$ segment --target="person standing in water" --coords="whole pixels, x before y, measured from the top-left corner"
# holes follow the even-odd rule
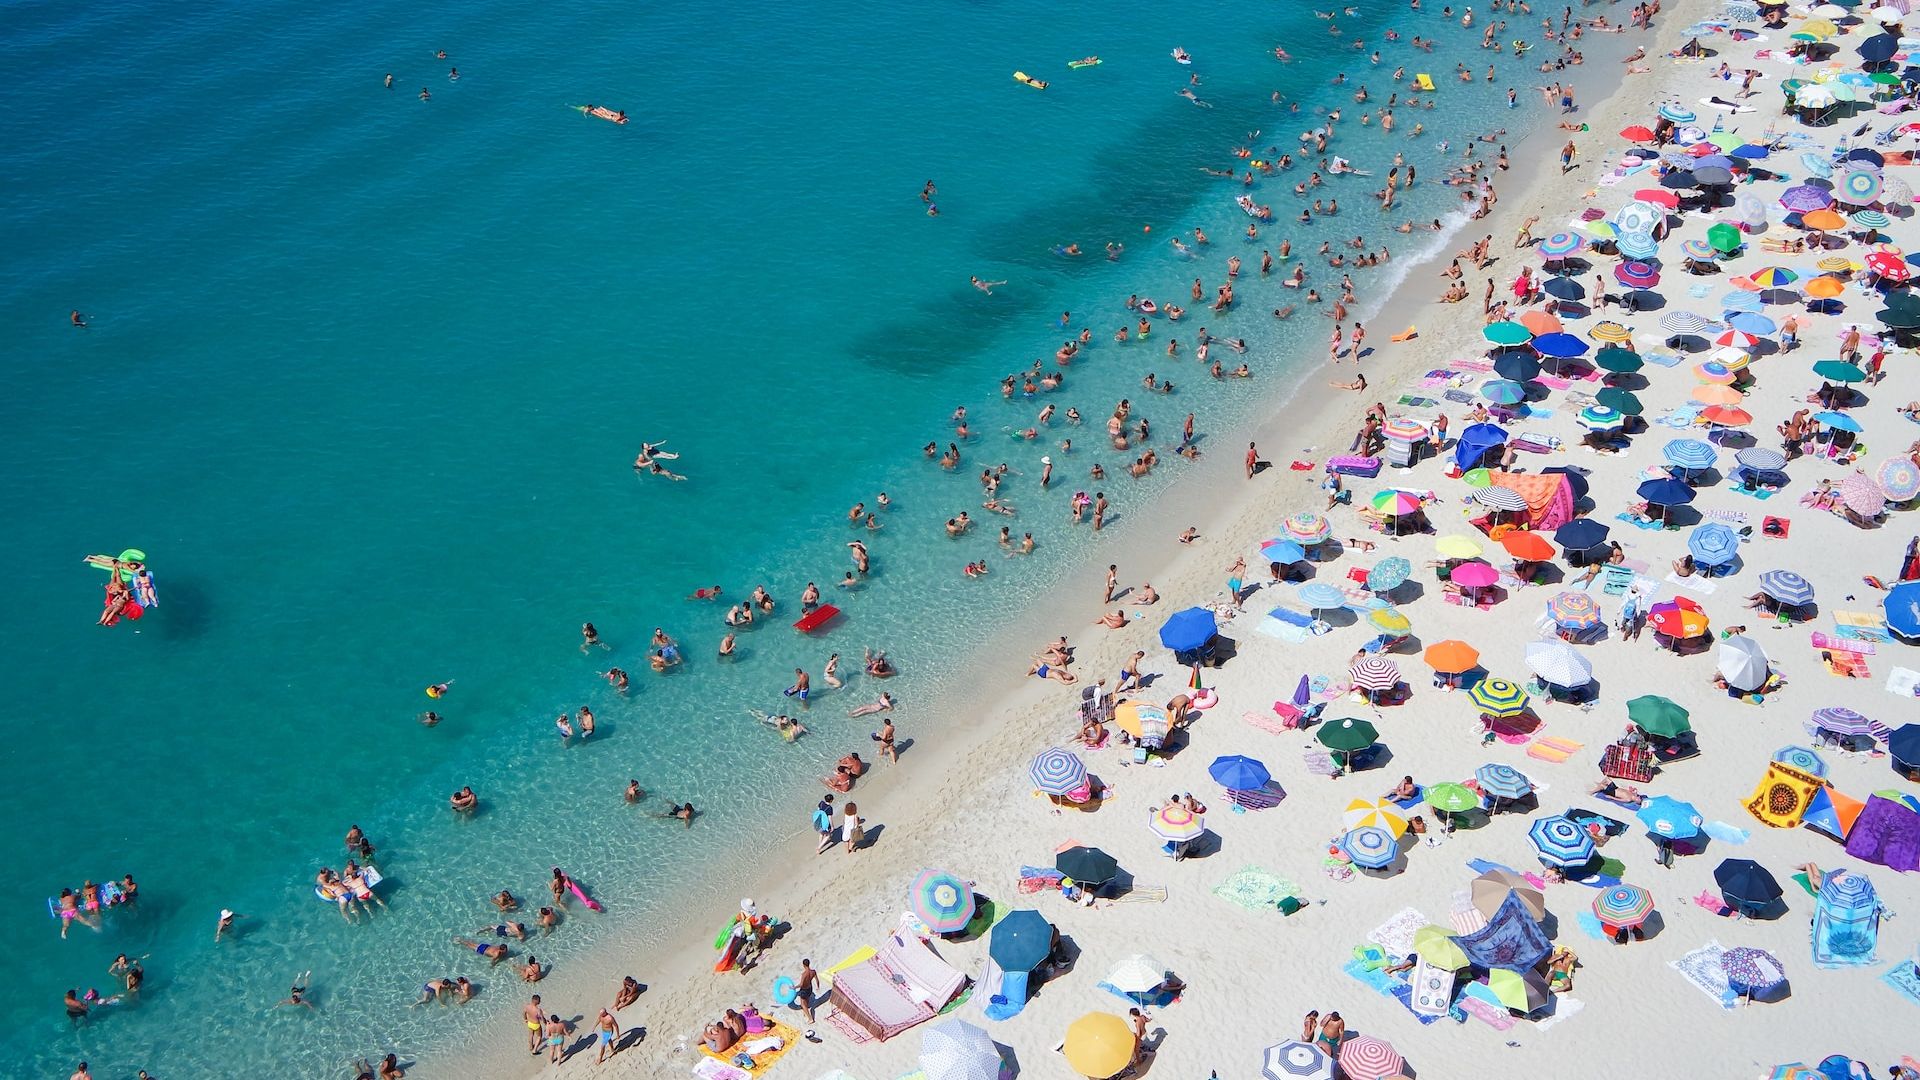
[[[832,653],[823,670],[823,679],[831,689],[839,689],[844,685],[837,675],[839,653]]]

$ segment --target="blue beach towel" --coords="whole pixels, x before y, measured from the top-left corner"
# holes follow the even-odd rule
[[[1027,1003],[1028,972],[1004,972],[999,993],[992,995],[982,1011],[988,1019],[998,1021],[1007,1020],[1019,1014]]]

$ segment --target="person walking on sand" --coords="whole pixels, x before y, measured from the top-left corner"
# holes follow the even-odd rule
[[[1245,459],[1245,470],[1248,479],[1252,479],[1256,474],[1259,457],[1255,442],[1250,442]]]
[[[1110,564],[1106,574],[1103,598],[1103,604],[1112,602],[1118,583],[1117,564]]]
[[[604,1062],[610,1052],[617,1053],[615,1042],[621,1035],[621,1030],[615,1018],[607,1010],[601,1009],[596,1022],[596,1037],[599,1049],[596,1064]]]
[[[848,802],[843,809],[842,837],[846,844],[846,849],[850,854],[857,849],[864,839],[863,819],[858,816],[856,803]]]
[[[808,958],[802,958],[800,973],[796,981],[796,992],[791,1007],[801,1010],[808,1024],[815,1023],[815,992],[819,977]]]
[[[1571,170],[1577,153],[1577,148],[1573,140],[1569,139],[1562,148],[1560,153],[1561,171],[1563,175]]]
[[[889,718],[883,718],[882,725],[878,732],[874,733],[874,738],[878,745],[878,756],[898,764],[898,752],[895,742],[896,735],[894,722]]]

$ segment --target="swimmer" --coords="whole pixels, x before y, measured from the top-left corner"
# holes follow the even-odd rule
[[[992,295],[992,288],[1007,284],[1008,282],[1004,280],[1000,281],[984,281],[976,275],[970,278],[972,286],[988,295]]]
[[[610,650],[609,646],[600,639],[596,629],[592,623],[588,622],[582,624],[582,639],[581,652],[586,653],[592,646]]]
[[[454,944],[471,949],[477,955],[490,959],[490,966],[496,966],[511,954],[505,945],[497,944],[484,944],[465,937],[456,937],[452,939]]]
[[[645,797],[645,791],[641,788],[637,779],[631,779],[623,795],[623,800],[630,805],[635,804]]]

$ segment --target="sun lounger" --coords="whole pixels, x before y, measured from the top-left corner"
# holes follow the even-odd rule
[[[1654,774],[1654,760],[1652,754],[1645,745],[1628,746],[1620,743],[1609,744],[1603,753],[1599,766],[1600,773],[1610,778],[1640,783],[1650,782]]]

